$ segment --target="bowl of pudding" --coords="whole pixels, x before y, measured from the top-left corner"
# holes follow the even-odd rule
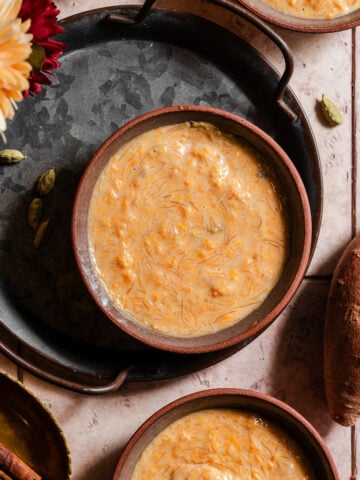
[[[153,347],[179,353],[201,353],[219,350],[253,339],[272,323],[292,298],[306,271],[311,249],[311,213],[305,188],[293,163],[277,143],[255,125],[233,114],[209,107],[190,106],[163,107],[134,119],[115,132],[97,151],[86,168],[78,187],[73,210],[72,228],[75,256],[85,284],[102,311],[124,332]]]
[[[239,0],[241,4],[251,11],[259,17],[275,25],[288,29],[301,32],[318,33],[333,32],[353,28],[360,25],[360,0],[258,0]]]
[[[327,447],[320,436],[307,420],[288,405],[270,396],[248,390],[228,389],[214,389],[191,394],[168,404],[149,418],[135,433],[129,441],[119,460],[113,476],[113,480],[146,480],[150,478],[161,480],[187,480],[196,479],[219,480],[253,479],[340,480],[332,458]]]

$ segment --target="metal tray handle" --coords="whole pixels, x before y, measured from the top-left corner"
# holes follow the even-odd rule
[[[16,364],[37,377],[53,384],[76,392],[95,395],[114,392],[123,385],[128,375],[128,369],[123,369],[116,376],[107,383],[100,385],[88,385],[70,380],[56,375],[48,371],[43,370],[24,358],[24,356],[16,352],[0,340],[0,350],[5,356]]]
[[[294,62],[293,57],[285,41],[271,28],[263,21],[246,9],[230,0],[208,0],[209,2],[222,7],[234,13],[239,16],[243,17],[274,42],[281,52],[285,62],[285,69],[279,80],[278,85],[274,94],[277,103],[280,108],[292,122],[297,120],[298,116],[289,105],[285,102],[284,97],[285,91],[292,75],[294,67]],[[136,14],[132,17],[127,16],[114,13],[107,16],[108,21],[126,24],[137,24],[144,20],[154,4],[157,0],[145,0],[142,6]]]

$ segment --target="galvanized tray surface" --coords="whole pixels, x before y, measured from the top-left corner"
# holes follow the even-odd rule
[[[292,123],[278,107],[273,96],[280,76],[249,44],[222,28],[197,16],[153,9],[142,23],[130,26],[106,22],[107,14],[124,10],[102,9],[69,19],[64,24],[65,30],[58,38],[66,43],[68,47],[50,87],[44,88],[42,94],[22,101],[15,118],[8,126],[8,146],[23,151],[28,158],[18,165],[0,167],[0,350],[25,367],[34,367],[35,373],[61,385],[64,379],[101,385],[124,370],[127,380],[152,380],[182,375],[215,363],[232,354],[244,345],[217,353],[185,356],[156,351],[128,337],[101,314],[83,285],[74,260],[71,242],[70,224],[73,199],[80,176],[91,156],[104,140],[120,126],[141,113],[163,106],[181,104],[201,104],[221,108],[243,116],[270,134],[289,154],[304,180],[312,209],[315,247],[321,213],[322,186],[319,159],[311,130],[299,103],[290,90],[286,90],[285,99],[298,115],[298,119]],[[27,208],[34,193],[34,184],[39,175],[50,167],[56,167],[57,177],[55,190],[45,199],[45,218],[51,218],[50,236],[39,250],[33,244],[34,233],[27,223]]]

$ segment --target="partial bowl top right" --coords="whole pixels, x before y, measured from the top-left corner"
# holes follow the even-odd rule
[[[360,25],[360,0],[239,0],[242,5],[259,17],[275,25],[294,31],[313,33],[319,33],[334,32],[352,28]]]

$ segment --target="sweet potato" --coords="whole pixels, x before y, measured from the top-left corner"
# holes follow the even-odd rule
[[[350,426],[354,424],[360,415],[360,233],[348,244],[335,269],[330,286],[326,309],[324,335],[324,375],[325,389],[328,406],[331,417],[338,423],[344,426]]]

